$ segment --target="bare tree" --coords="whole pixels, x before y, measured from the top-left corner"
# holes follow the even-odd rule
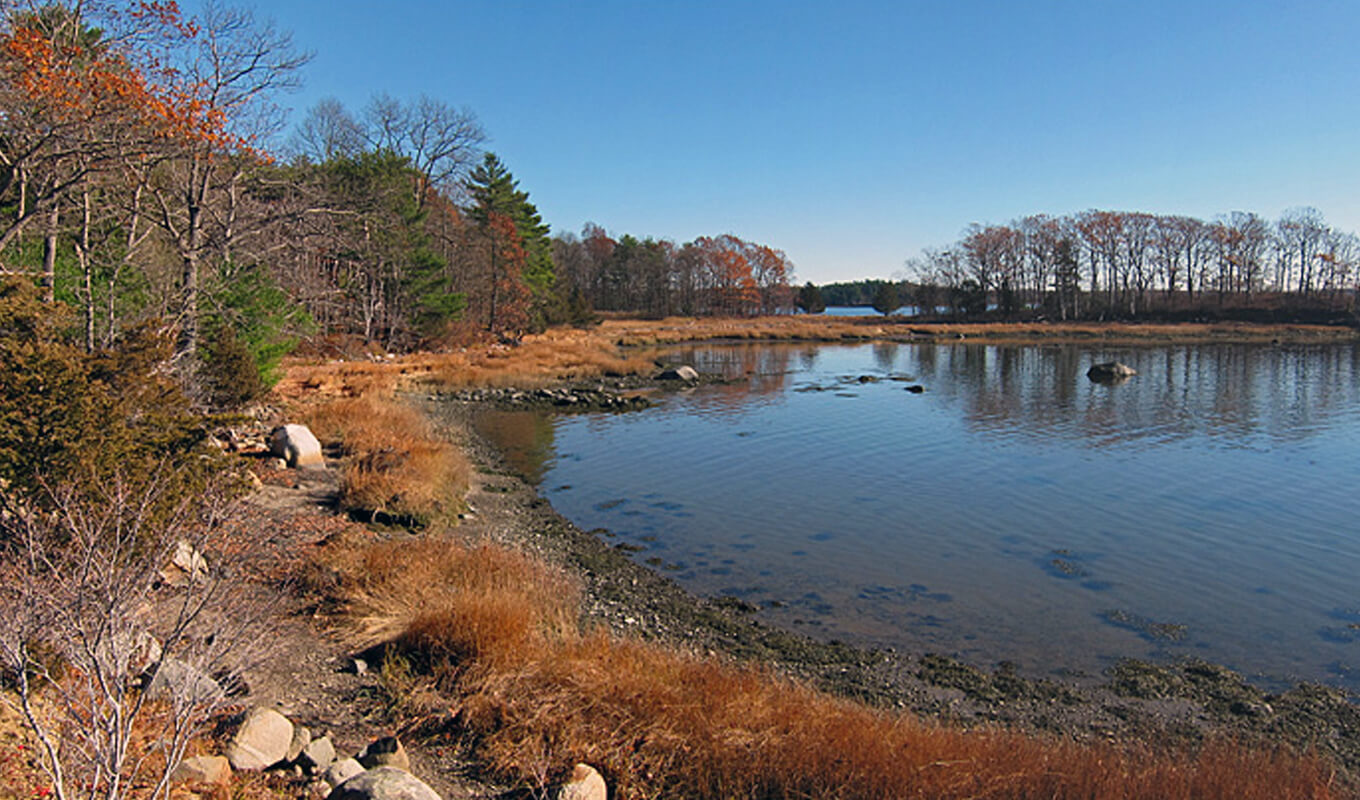
[[[38,761],[57,799],[117,800],[150,785],[152,798],[168,797],[170,775],[209,716],[228,700],[221,682],[239,674],[263,642],[266,605],[250,598],[227,568],[227,558],[207,545],[229,508],[220,489],[176,506],[168,515],[153,512],[160,497],[181,476],[166,466],[138,489],[115,479],[95,501],[60,487],[49,490],[49,511],[20,509],[0,521],[4,550],[0,570],[0,665],[16,689],[9,697],[38,745]]]
[[[337,157],[353,157],[364,149],[366,136],[363,127],[344,107],[335,97],[327,97],[319,101],[309,112],[299,125],[292,138],[290,148],[294,154],[308,159],[314,163],[323,163]]]
[[[480,154],[480,146],[487,138],[475,115],[469,109],[458,109],[422,94],[414,101],[403,102],[383,92],[373,97],[364,115],[366,137],[371,147],[378,150],[386,150],[406,158],[421,175],[416,188],[416,201],[423,206],[427,189],[433,187],[456,199],[467,171]]]

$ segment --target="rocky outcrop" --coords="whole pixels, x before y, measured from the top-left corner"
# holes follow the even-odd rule
[[[226,755],[233,768],[239,770],[261,770],[286,760],[289,747],[293,740],[293,724],[281,714],[269,708],[255,707],[246,716],[228,748]]]
[[[283,459],[289,468],[324,468],[324,459],[319,441],[306,426],[298,424],[287,424],[273,430],[270,435],[270,451],[272,455]]]

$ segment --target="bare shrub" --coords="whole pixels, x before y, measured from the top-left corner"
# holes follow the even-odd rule
[[[24,507],[0,520],[0,667],[10,688],[4,700],[17,708],[38,747],[39,763],[57,800],[80,797],[113,800],[133,794],[158,798],[169,796],[169,776],[208,717],[227,702],[227,693],[251,658],[260,653],[269,603],[242,589],[213,546],[215,528],[234,507],[222,481],[194,499],[182,498],[166,514],[160,497],[175,492],[181,469],[163,466],[133,483],[115,478],[95,491],[52,486],[41,506]]]

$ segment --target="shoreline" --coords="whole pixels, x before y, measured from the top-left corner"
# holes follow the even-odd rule
[[[1160,746],[1192,745],[1212,738],[1233,738],[1269,747],[1287,743],[1301,750],[1315,747],[1332,759],[1351,783],[1360,775],[1360,710],[1340,688],[1304,683],[1279,693],[1265,692],[1225,667],[1191,658],[1166,665],[1128,659],[1101,675],[1063,680],[1024,677],[1004,663],[991,671],[939,654],[856,647],[789,631],[755,618],[756,609],[733,598],[704,598],[688,592],[670,578],[632,559],[626,548],[609,544],[600,531],[583,531],[557,512],[532,484],[510,468],[503,454],[474,429],[473,416],[496,405],[494,401],[435,396],[420,399],[417,404],[462,446],[475,466],[467,499],[474,512],[462,535],[485,535],[529,551],[579,576],[585,589],[584,624],[605,626],[616,633],[657,641],[702,655],[758,664],[831,694],[959,727],[996,726],[1084,741],[1125,741]]]

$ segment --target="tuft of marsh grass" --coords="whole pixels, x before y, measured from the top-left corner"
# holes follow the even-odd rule
[[[445,513],[456,512],[466,491],[470,467],[464,455],[454,446],[440,438],[421,412],[393,401],[366,395],[328,402],[310,410],[304,419],[320,440],[328,444],[338,444],[343,455],[341,502],[346,507],[428,522]]]

